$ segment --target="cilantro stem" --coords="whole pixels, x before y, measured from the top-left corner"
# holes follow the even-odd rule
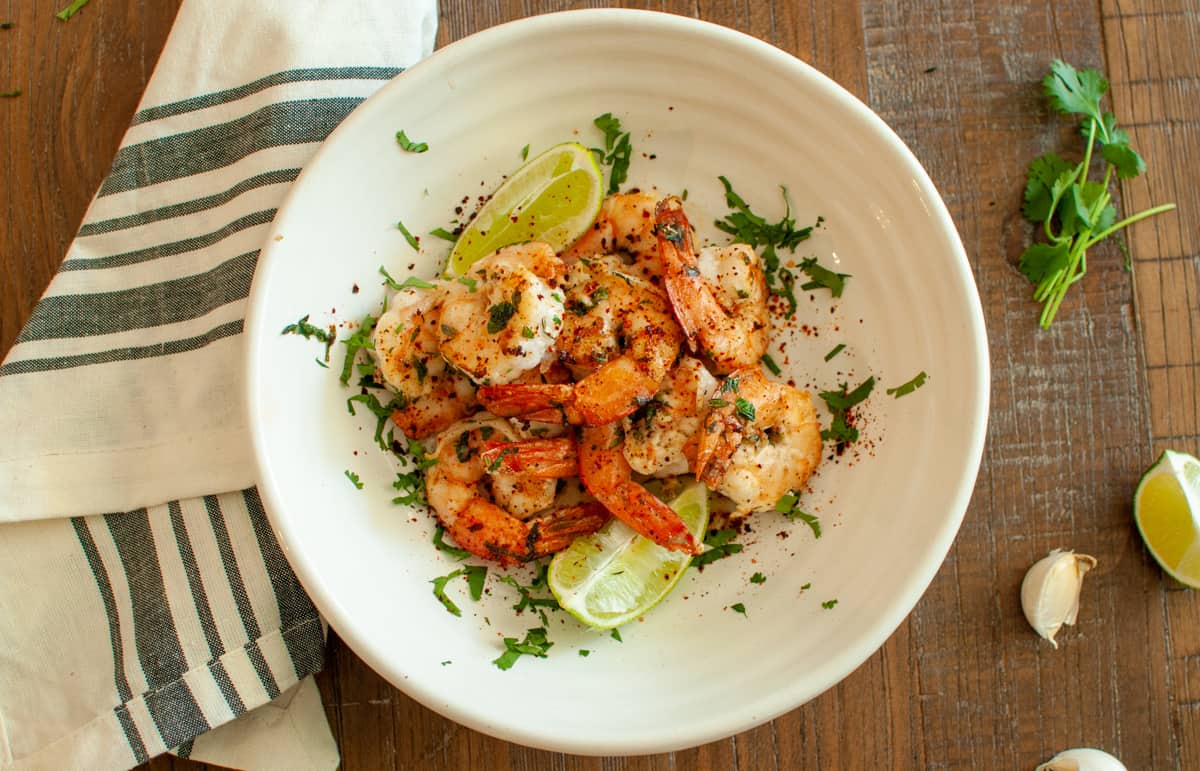
[[[1088,248],[1097,243],[1105,239],[1113,233],[1141,220],[1164,212],[1173,210],[1177,207],[1175,203],[1168,203],[1159,205],[1142,211],[1130,216],[1115,223],[1111,226],[1092,237],[1086,243]]]

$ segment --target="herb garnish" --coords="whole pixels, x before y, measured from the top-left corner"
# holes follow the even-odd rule
[[[0,22],[0,29],[6,30],[10,29],[14,26],[13,22],[5,21],[7,22]]]
[[[756,416],[756,409],[754,405],[746,399],[740,397],[735,400],[735,411],[737,415],[747,422],[751,422],[755,420]]]
[[[13,98],[18,97],[22,94],[22,90],[16,89],[11,91],[5,92],[0,92],[0,98]]]
[[[737,531],[732,529],[721,529],[709,534],[704,540],[704,544],[710,548],[692,559],[691,566],[699,568],[712,562],[729,556],[743,550],[743,545],[731,541],[737,535]]]
[[[371,334],[378,319],[368,314],[364,318],[358,330],[341,342],[347,346],[346,356],[339,379],[344,384],[348,384],[354,362],[360,350],[374,350]]]
[[[629,132],[623,131],[620,121],[609,112],[595,118],[593,124],[605,134],[605,146],[603,152],[597,151],[602,163],[611,166],[608,194],[616,193],[620,185],[626,182],[632,151]]]
[[[578,655],[582,657],[586,657],[590,655],[591,651],[588,649],[578,649]]]
[[[467,286],[468,290],[473,293],[477,291],[477,280],[464,276],[459,276],[456,280],[466,286]]]
[[[852,276],[830,270],[820,265],[815,257],[803,258],[798,268],[807,275],[811,280],[800,287],[804,292],[820,288],[826,288],[830,290],[832,297],[837,298],[841,296],[845,285],[845,279]]]
[[[778,376],[781,374],[782,370],[779,366],[769,354],[764,353],[760,358],[760,360],[772,374]]]
[[[419,250],[419,239],[412,234],[406,227],[402,221],[397,221],[397,228],[402,234],[410,246],[415,250]]]
[[[1059,59],[1050,64],[1050,73],[1041,81],[1052,108],[1063,114],[1083,116],[1081,132],[1088,141],[1083,160],[1074,166],[1052,151],[1035,159],[1028,167],[1023,210],[1026,219],[1041,226],[1047,242],[1031,244],[1020,256],[1020,271],[1036,286],[1032,299],[1045,305],[1038,321],[1043,328],[1049,328],[1069,287],[1086,273],[1086,250],[1118,231],[1140,220],[1176,208],[1173,203],[1151,207],[1118,222],[1109,187],[1114,173],[1121,179],[1135,178],[1145,171],[1145,162],[1129,145],[1129,133],[1116,127],[1114,114],[1101,111],[1100,102],[1110,86],[1101,73],[1094,69],[1078,70]],[[1096,144],[1106,167],[1103,182],[1088,182],[1088,173]]]
[[[799,495],[793,492],[788,492],[783,495],[775,505],[775,510],[790,519],[794,520],[799,519],[809,526],[812,530],[815,538],[820,538],[822,533],[819,519],[815,516],[804,512],[795,507],[799,499]]]
[[[521,290],[515,290],[511,301],[505,301],[489,307],[489,321],[487,325],[488,334],[496,334],[505,328],[518,309],[521,298]]]
[[[730,609],[736,612],[745,616],[747,612],[743,603],[739,602],[734,604],[730,606]]]
[[[718,409],[723,408],[729,405],[728,401],[721,399],[713,398],[709,400],[709,407],[711,408]]]
[[[394,290],[400,290],[413,288],[420,289],[434,289],[436,285],[413,276],[409,276],[401,283],[396,281],[382,265],[379,268],[379,273],[385,277],[385,284]]]
[[[457,241],[459,236],[453,232],[449,231],[442,227],[438,227],[428,232],[434,236],[453,243]]]
[[[779,222],[771,223],[761,216],[754,214],[745,200],[733,190],[731,183],[725,176],[718,177],[724,187],[727,207],[734,210],[723,219],[715,222],[717,228],[734,237],[734,242],[747,244],[753,248],[763,247],[761,252],[765,277],[772,293],[785,298],[789,304],[789,314],[793,314],[797,306],[793,290],[795,279],[790,272],[783,268],[775,250],[786,249],[794,253],[796,247],[810,236],[815,225],[797,229],[795,219],[791,216],[789,199],[786,187],[780,187],[785,204],[785,214]]]
[[[821,391],[819,395],[833,414],[833,420],[830,428],[821,432],[822,439],[836,441],[839,446],[855,442],[859,436],[858,428],[849,423],[848,410],[868,397],[875,384],[875,378],[871,376],[852,391],[847,391],[849,385],[845,383],[840,384],[840,391]]]
[[[839,343],[824,356],[824,361],[828,362],[838,355],[842,350],[846,347],[844,343]]]
[[[511,576],[502,576],[499,580],[513,587],[519,594],[519,601],[511,607],[519,614],[528,608],[532,609],[537,613],[543,624],[549,623],[544,609],[555,610],[562,609],[554,596],[546,597],[533,596],[535,591],[545,591],[547,587],[546,574],[549,566],[543,565],[541,571],[529,586],[524,586]]]
[[[460,576],[465,576],[468,583],[469,593],[472,600],[477,602],[481,599],[488,568],[484,566],[471,565],[459,568],[446,575],[431,580],[434,595],[452,615],[461,617],[461,611],[458,607],[445,593],[445,587],[452,580]]]
[[[470,552],[463,549],[454,547],[444,543],[445,528],[439,523],[435,528],[432,540],[433,545],[439,550],[459,561],[470,556]]]
[[[347,478],[351,481],[358,490],[362,490],[364,486],[358,474],[347,469],[344,473]]]
[[[501,670],[509,670],[521,655],[531,655],[543,658],[547,658],[547,651],[554,645],[546,637],[546,630],[542,628],[534,628],[527,631],[524,639],[519,642],[514,638],[504,638],[503,643],[506,649],[493,663]]]
[[[72,3],[55,14],[58,19],[62,21],[66,21],[70,19],[84,7],[88,4],[89,0],[74,0]]]
[[[766,577],[763,573],[759,572],[755,572],[749,579],[751,583],[756,584],[761,584],[766,582]]]
[[[423,142],[414,142],[408,138],[404,130],[401,130],[396,133],[396,139],[400,147],[406,152],[421,153],[426,152],[429,148],[428,144]]]
[[[436,458],[430,457],[421,444],[415,440],[408,439],[407,450],[403,451],[393,448],[394,452],[406,466],[410,461],[414,467],[413,471],[397,473],[397,479],[393,483],[393,488],[402,493],[391,500],[395,504],[428,506],[424,492],[424,472],[430,467],[437,463]]]
[[[300,335],[307,339],[315,338],[319,341],[325,343],[325,360],[328,361],[329,353],[335,337],[329,330],[308,323],[309,314],[305,314],[298,321],[283,328],[280,334],[295,334]]]
[[[528,157],[530,149],[530,144],[526,144],[522,149],[520,154],[522,162],[525,161]]]
[[[392,414],[397,409],[403,408],[408,400],[402,395],[398,395],[386,405],[381,403],[375,395],[367,393],[359,393],[347,398],[347,407],[350,414],[355,415],[354,403],[358,402],[367,407],[377,418],[377,424],[374,439],[381,449],[390,450],[390,442],[383,437],[383,430]]]
[[[614,628],[609,635],[618,642],[623,642],[622,638],[618,629]]]
[[[927,374],[923,371],[921,371],[909,381],[897,387],[885,389],[886,394],[891,395],[897,398],[907,395],[924,385],[927,379]]]
[[[831,609],[838,604],[838,599],[832,599],[821,603],[822,608],[827,609]]]

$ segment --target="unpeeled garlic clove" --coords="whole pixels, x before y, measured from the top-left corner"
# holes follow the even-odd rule
[[[1064,624],[1073,625],[1076,619],[1083,577],[1097,562],[1095,558],[1068,550],[1055,549],[1028,569],[1021,586],[1021,603],[1026,618],[1035,631],[1057,648],[1054,637]]]
[[[1038,766],[1036,771],[1127,771],[1126,767],[1114,756],[1104,751],[1092,748],[1076,748],[1067,750],[1056,755],[1048,761]]]

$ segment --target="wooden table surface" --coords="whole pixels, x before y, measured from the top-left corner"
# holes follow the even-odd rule
[[[578,758],[532,750],[480,735],[425,709],[375,675],[332,634],[326,669],[318,679],[346,769],[465,769],[1028,768],[1070,746],[1098,746],[1120,755],[1130,769],[1200,769],[1200,595],[1164,577],[1143,548],[1131,520],[1131,498],[1138,476],[1163,447],[1200,452],[1200,192],[1200,7],[1195,0],[687,0],[665,0],[651,7],[718,22],[762,38],[818,67],[867,103],[900,134],[928,170],[956,221],[979,286],[990,340],[993,381],[988,441],[971,506],[948,558],[919,605],[877,654],[831,691],[773,722],[723,741],[669,755],[624,759]],[[16,25],[0,32],[0,91],[24,90],[20,97],[0,99],[0,350],[6,352],[51,277],[107,168],[164,42],[179,0],[97,0],[69,23],[57,22],[48,4],[0,2],[0,19]],[[1055,57],[1105,70],[1112,83],[1112,108],[1149,164],[1146,175],[1119,187],[1124,212],[1172,200],[1180,209],[1137,226],[1128,235],[1132,272],[1112,243],[1093,249],[1086,279],[1071,293],[1051,331],[1038,330],[1029,286],[1015,264],[1034,231],[1019,214],[1026,163],[1048,149],[1077,155],[1080,146],[1072,125],[1049,114],[1037,83]],[[1100,565],[1087,579],[1078,626],[1062,632],[1058,651],[1036,638],[1021,615],[1017,588],[1028,565],[1060,545],[1096,555]],[[438,45],[523,15],[585,5],[551,0],[443,0]],[[151,768],[199,768],[199,764],[163,757]]]

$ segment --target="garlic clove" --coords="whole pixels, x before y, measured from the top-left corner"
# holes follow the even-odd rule
[[[1127,771],[1126,767],[1116,757],[1102,750],[1091,748],[1074,748],[1062,752],[1056,755],[1048,761],[1038,766],[1035,771]]]
[[[1021,586],[1021,603],[1026,619],[1039,635],[1051,642],[1054,648],[1058,647],[1054,638],[1064,624],[1073,625],[1077,617],[1083,576],[1098,563],[1095,558],[1068,550],[1055,549],[1028,569]]]

